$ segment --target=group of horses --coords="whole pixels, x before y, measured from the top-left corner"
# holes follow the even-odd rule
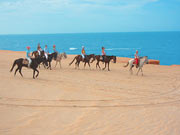
[[[16,65],[17,65],[17,67],[14,73],[14,77],[15,76],[17,71],[19,71],[20,74],[23,78],[23,75],[21,71],[22,69],[22,67],[27,67],[33,69],[33,79],[37,78],[39,74],[38,66],[40,67],[41,62],[44,66],[44,67],[48,69],[48,67],[51,71],[51,63],[53,59],[56,61],[56,65],[55,65],[56,67],[57,63],[59,63],[61,68],[61,59],[63,58],[67,58],[67,57],[66,53],[59,53],[55,52],[50,54],[48,54],[48,58],[45,57],[45,52],[43,51],[40,52],[40,55],[38,51],[34,51],[33,53],[32,51],[32,57],[34,58],[31,58],[32,62],[31,61],[30,67],[28,67],[28,63],[24,63],[23,61],[27,59],[22,58],[16,59],[13,64],[11,69],[10,71],[11,73]],[[37,73],[35,76],[36,71]]]
[[[40,55],[38,51],[35,51],[31,53],[33,58],[31,58],[32,60],[31,64],[29,68],[33,69],[33,77],[35,80],[35,76],[37,78],[39,74],[39,72],[37,68],[40,67],[41,62],[44,66],[46,68],[51,70],[51,63],[53,59],[57,62],[56,63],[55,68],[58,62],[61,68],[61,62],[62,58],[67,58],[67,57],[66,53],[59,53],[55,52],[50,54],[48,54],[48,58],[45,57],[45,55],[44,51],[41,51]],[[116,62],[116,56],[104,56],[92,54],[89,55],[86,55],[84,59],[82,59],[84,58],[80,55],[75,56],[73,60],[69,63],[69,67],[75,60],[75,68],[79,68],[80,62],[84,62],[84,69],[87,63],[88,64],[90,69],[90,63],[93,63],[96,59],[96,68],[98,67],[100,70],[101,68],[99,64],[101,62],[105,64],[104,68],[101,69],[104,70],[108,67],[108,71],[110,71],[109,64],[110,66],[110,62],[112,59],[115,64]],[[17,69],[15,70],[14,75],[16,75],[16,72],[19,71],[20,75],[23,77],[21,70],[22,70],[22,67],[29,67],[27,66],[29,65],[22,62],[26,59],[22,58],[20,58],[15,60],[10,71],[11,73],[16,65],[17,65]],[[146,55],[145,57],[140,57],[139,60],[139,62],[137,76],[140,70],[141,70],[143,76],[143,73],[142,68],[145,63],[148,63],[148,59]],[[134,59],[132,59],[128,61],[128,63],[123,67],[128,67],[126,66],[130,65],[130,71],[132,75],[132,72],[133,74],[132,69],[134,66]],[[37,72],[36,76],[35,73],[35,72]]]

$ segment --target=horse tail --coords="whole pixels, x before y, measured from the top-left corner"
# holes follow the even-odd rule
[[[76,56],[70,64],[69,62],[69,66],[74,62],[77,56]]]
[[[123,66],[126,67],[129,65],[129,60],[128,63],[125,65]]]
[[[11,69],[10,72],[12,72],[14,68],[17,63],[17,60],[15,60]]]

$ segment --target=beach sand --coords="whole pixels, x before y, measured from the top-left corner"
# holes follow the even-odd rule
[[[58,66],[54,69],[55,61],[52,62],[52,70],[43,69],[43,66],[39,69],[40,73],[38,79],[32,79],[32,69],[23,68],[22,72],[24,76],[23,79],[19,73],[14,77],[14,70],[11,74],[9,71],[12,66],[14,60],[18,58],[25,57],[25,52],[0,51],[1,56],[0,59],[0,135],[179,135],[180,133],[180,66],[165,66],[148,64],[143,67],[144,75],[135,76],[136,70],[134,68],[134,74],[130,76],[129,68],[124,68],[123,58],[116,63],[110,63],[110,67],[111,71],[96,70],[94,62],[90,70],[88,66],[84,69],[81,62],[80,69],[74,69],[74,63],[70,66],[68,65],[74,57],[73,55],[68,55],[68,58],[62,60],[62,69]],[[104,67],[102,63],[100,67]]]

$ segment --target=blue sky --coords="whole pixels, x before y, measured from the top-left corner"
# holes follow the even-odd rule
[[[180,31],[180,0],[0,0],[0,34],[28,34],[61,33],[69,33],[104,32],[130,32],[153,31]]]

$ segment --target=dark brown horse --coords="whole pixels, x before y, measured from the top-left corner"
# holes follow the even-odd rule
[[[84,62],[84,69],[86,65],[87,62],[90,68],[90,60],[92,59],[93,62],[95,59],[95,55],[93,54],[89,54],[91,55],[86,55],[84,59],[84,61],[81,55],[79,55],[75,56],[75,57],[71,63],[69,63],[69,67],[76,59],[75,65],[75,69],[77,66],[79,69],[79,65],[81,61]],[[92,62],[91,61],[91,63],[92,63]]]
[[[51,64],[52,60],[57,58],[58,53],[57,52],[53,52],[55,53],[49,54],[48,55],[47,63],[48,61],[48,67],[46,68],[50,68],[51,71]]]
[[[39,73],[39,71],[37,69],[38,65],[43,62],[46,66],[48,65],[45,57],[36,57],[38,58],[34,58],[30,59],[32,60],[30,67],[32,70],[33,68],[33,79],[35,79],[35,72],[37,72],[36,79],[38,77]],[[17,65],[17,69],[15,70],[14,75],[15,76],[17,71],[19,70],[20,75],[23,77],[22,72],[21,74],[22,67],[28,67],[28,64],[24,64],[23,61],[25,59],[22,58],[17,59],[15,60],[11,69],[10,71],[11,73],[16,65]]]
[[[101,69],[99,63],[100,61],[105,63],[105,68],[104,66],[103,71],[106,67],[108,63],[108,71],[110,71],[109,66],[110,61],[113,59],[113,62],[116,63],[116,56],[104,56],[104,57],[103,59],[102,55],[96,55],[95,58],[97,60],[96,67],[96,69],[98,65],[99,69]],[[92,62],[93,62],[93,61],[92,60]]]
[[[42,50],[41,52],[40,50],[40,54],[39,56],[39,52],[37,51],[33,51],[32,53],[32,56],[36,57],[34,58],[40,57],[38,56],[42,57],[45,56],[44,50]]]

